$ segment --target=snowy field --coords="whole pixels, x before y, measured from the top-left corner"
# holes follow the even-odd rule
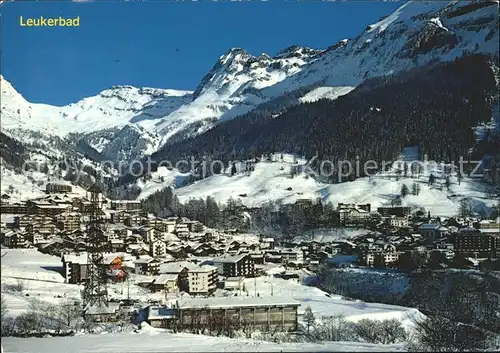
[[[174,352],[224,352],[289,352],[312,351],[316,352],[357,351],[391,352],[404,351],[402,344],[391,345],[382,345],[352,342],[327,342],[319,344],[307,343],[275,343],[246,339],[232,339],[224,337],[214,337],[181,333],[175,334],[161,332],[157,330],[149,329],[144,332],[136,333],[129,332],[125,333],[98,335],[85,335],[69,337],[39,338],[2,338],[2,344],[5,353],[52,353],[56,352],[67,353],[114,353],[118,352],[127,353]]]
[[[5,168],[2,162],[0,165],[1,177],[0,175],[1,184],[0,186],[1,194],[8,193],[12,201],[25,201],[31,199],[47,196],[48,195],[44,192],[48,181],[47,175],[40,172],[34,172],[30,174],[35,182],[34,184],[32,180],[28,179],[28,173],[24,174],[17,174],[12,170]],[[72,185],[72,194],[80,196],[86,196],[86,190],[79,186],[73,185],[68,181],[61,179],[55,179],[51,181],[60,184]],[[13,193],[9,193],[9,189],[13,188]]]
[[[181,202],[185,202],[192,198],[205,198],[209,196],[214,197],[216,201],[223,203],[231,197],[239,200],[248,207],[257,207],[270,200],[285,203],[292,203],[300,199],[315,199],[320,198],[325,202],[331,202],[336,206],[338,202],[347,203],[370,203],[374,211],[378,206],[391,206],[391,201],[399,195],[404,184],[411,190],[413,182],[420,185],[420,195],[409,195],[402,199],[402,205],[422,208],[437,216],[453,216],[458,214],[460,202],[463,198],[469,198],[474,211],[480,213],[489,213],[496,200],[486,197],[487,186],[478,179],[464,176],[459,185],[456,172],[450,176],[451,185],[448,191],[445,186],[445,178],[443,166],[437,163],[429,162],[423,164],[423,173],[418,177],[400,177],[398,181],[395,171],[398,163],[404,160],[408,162],[417,160],[414,149],[407,149],[402,155],[400,161],[395,161],[391,170],[384,173],[378,173],[370,178],[366,177],[350,182],[346,182],[339,184],[329,184],[323,183],[303,173],[294,178],[290,178],[290,169],[293,164],[294,156],[284,154],[283,163],[279,159],[279,154],[275,156],[276,162],[263,162],[255,164],[255,170],[250,175],[238,174],[232,177],[225,175],[215,175],[186,186],[178,188],[176,192]],[[428,185],[430,173],[435,176],[436,182],[434,188]],[[303,164],[307,162],[297,157],[297,164]]]
[[[57,305],[69,301],[80,300],[83,285],[67,284],[62,274],[62,263],[59,257],[43,254],[34,249],[1,249],[1,270],[2,294],[6,302],[9,316],[17,316],[27,311],[32,300],[36,299],[52,303]],[[135,281],[145,277],[132,275],[130,286],[125,283],[109,284],[108,289],[110,299],[124,299],[128,297],[146,302],[149,300],[158,302],[162,297],[162,293],[153,293],[134,284]],[[10,287],[15,286],[21,286],[23,290],[6,290],[6,285]]]
[[[80,292],[84,286],[64,283],[64,278],[58,271],[62,270],[59,258],[53,256],[42,254],[33,249],[2,249],[2,284],[9,284],[13,285],[21,282],[23,287],[21,292],[1,291],[5,297],[10,315],[15,316],[27,310],[31,299],[35,298],[56,304],[68,299],[74,300],[80,298]],[[273,277],[273,273],[279,272],[283,269],[279,267],[268,271],[269,275],[245,280],[245,290],[249,296],[275,296],[291,298],[301,303],[299,310],[300,315],[308,305],[317,317],[325,316],[344,315],[346,319],[355,321],[362,318],[379,319],[398,318],[407,327],[411,327],[407,316],[417,312],[415,309],[390,305],[343,300],[339,295],[329,295],[318,288],[306,286],[294,280],[285,280]],[[132,284],[142,276],[132,276],[130,286],[119,284],[109,285],[110,298],[126,298],[128,294],[132,299],[140,299],[145,302],[149,300],[161,300],[161,293],[152,293]]]
[[[151,352],[180,351],[315,351],[403,351],[403,345],[393,345],[389,346],[349,342],[332,342],[321,344],[297,343],[284,343],[278,344],[256,340],[227,338],[185,334],[173,334],[150,328],[147,324],[138,332],[112,333],[97,335],[79,335],[72,337],[38,338],[2,338],[4,352],[31,353],[63,352],[67,353],[94,352]],[[31,300],[36,299],[56,304],[69,300],[79,300],[82,286],[64,283],[64,278],[60,275],[61,263],[58,257],[42,254],[33,249],[2,249],[2,295],[6,301],[9,316],[17,316],[28,310]],[[291,298],[299,302],[299,320],[306,307],[310,306],[316,317],[343,315],[348,321],[356,321],[364,318],[379,320],[394,318],[400,319],[407,329],[411,329],[409,315],[419,312],[415,309],[382,304],[343,300],[340,296],[328,294],[317,288],[303,285],[294,280],[285,280],[273,277],[273,273],[281,272],[283,268],[277,267],[269,270],[269,275],[245,280],[245,291],[250,296],[277,296],[281,298]],[[161,300],[162,293],[150,293],[132,283],[141,277],[132,276],[129,297],[142,300],[146,306],[148,300]],[[117,284],[109,286],[110,296],[114,298],[125,298],[128,294],[126,285]],[[5,285],[14,285],[22,282],[22,291],[5,291]]]

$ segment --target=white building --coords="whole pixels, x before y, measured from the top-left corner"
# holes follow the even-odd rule
[[[291,249],[284,249],[280,251],[280,255],[282,256],[283,261],[288,261],[286,262],[294,261],[292,262],[302,263],[304,260],[303,251],[299,248],[295,248]]]
[[[150,248],[151,256],[155,258],[160,257],[164,257],[166,254],[166,248],[167,250],[166,243],[162,240],[155,240],[150,244]]]
[[[386,252],[382,253],[368,253],[366,256],[366,262],[368,266],[373,266],[373,265],[375,261],[375,256],[380,255],[384,257],[385,264],[393,263],[393,262],[397,261],[403,252]]]
[[[389,225],[392,227],[401,228],[410,226],[409,225],[409,221],[407,217],[398,217],[394,216],[389,219]]]
[[[366,219],[370,216],[370,212],[371,208],[370,204],[356,205],[358,204],[347,204],[339,203],[337,210],[339,213],[339,217],[341,222],[351,222],[349,221],[357,222],[362,221]]]
[[[207,294],[211,293],[216,290],[218,281],[218,271],[217,267],[209,265],[203,265],[198,267],[192,268],[188,270],[188,276],[189,294]]]

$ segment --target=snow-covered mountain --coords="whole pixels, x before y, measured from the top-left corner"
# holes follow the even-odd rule
[[[455,1],[446,2],[426,2],[422,1],[405,3],[392,14],[369,26],[356,38],[343,40],[322,51],[298,46],[288,47],[274,56],[263,54],[255,56],[240,48],[234,48],[222,55],[194,92],[126,86],[111,87],[96,95],[62,107],[31,103],[25,100],[4,77],[1,81],[1,107],[2,131],[14,137],[19,136],[19,131],[37,131],[67,139],[73,143],[82,140],[104,158],[128,160],[152,153],[173,138],[179,139],[204,132],[215,124],[241,115],[274,98],[299,89],[311,88],[296,103],[307,102],[323,98],[334,99],[348,92],[367,78],[390,74],[438,60],[451,60],[465,53],[498,53],[499,34],[498,1]]]

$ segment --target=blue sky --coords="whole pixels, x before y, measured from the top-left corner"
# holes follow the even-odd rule
[[[95,94],[113,85],[125,85],[194,90],[201,79],[211,68],[219,57],[231,47],[242,47],[254,55],[265,52],[271,55],[288,46],[295,44],[317,48],[325,48],[344,38],[354,38],[367,26],[399,7],[403,3],[385,2],[269,2],[92,2],[88,3],[34,2],[3,3],[1,8],[2,26],[1,72],[28,101],[64,105]],[[20,27],[19,16],[24,18],[41,16],[50,17],[80,17],[80,27],[70,28],[48,27]]]

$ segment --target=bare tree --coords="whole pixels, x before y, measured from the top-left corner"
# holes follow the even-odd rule
[[[310,307],[308,306],[305,310],[303,317],[303,320],[305,323],[307,331],[307,336],[308,334],[309,336],[311,327],[315,324],[316,319]]]
[[[361,338],[365,341],[371,343],[375,343],[378,341],[379,329],[375,321],[367,319],[362,319],[356,323],[355,328],[355,333]]]
[[[59,317],[66,326],[71,329],[75,328],[75,320],[80,319],[78,318],[83,318],[81,307],[79,302],[77,301],[66,300],[65,302],[60,305],[58,312]]]
[[[387,344],[391,344],[396,343],[400,341],[405,341],[407,338],[407,334],[404,328],[399,320],[395,319],[382,320],[384,321],[379,322],[379,338],[377,343]]]
[[[438,352],[459,351],[471,351],[484,350],[490,347],[493,335],[484,330],[472,325],[462,323],[450,320],[441,316],[428,316],[424,318],[418,317],[413,317],[412,320],[415,325],[415,334],[407,347],[408,351]]]

